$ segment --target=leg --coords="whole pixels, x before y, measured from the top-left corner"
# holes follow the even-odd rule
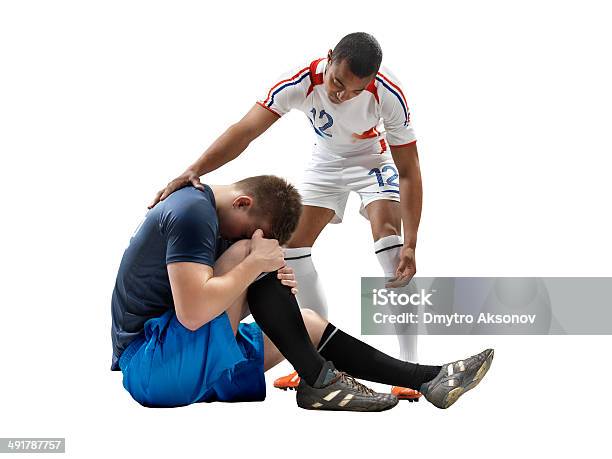
[[[311,248],[324,227],[331,221],[335,214],[334,210],[328,208],[305,205],[297,229],[288,243],[285,256],[288,265],[293,268],[299,285],[297,299],[300,307],[313,309],[323,316],[327,318],[327,303],[319,277],[311,258]]]
[[[373,240],[376,241],[388,236],[401,236],[401,214],[400,205],[398,201],[386,199],[380,199],[369,203],[365,208],[370,221]]]
[[[401,213],[399,201],[381,199],[369,203],[366,207],[367,214],[370,220],[372,232],[375,243],[374,247],[376,255],[386,278],[393,278],[399,262],[400,253],[403,242],[401,235]],[[418,361],[417,344],[417,333],[408,333],[410,327],[415,327],[415,325],[407,324],[395,324],[396,333],[399,343],[401,360],[414,362]],[[411,284],[408,289],[415,288]]]
[[[334,362],[338,368],[356,377],[382,383],[422,389],[429,401],[442,408],[448,407],[463,393],[478,384],[490,366],[494,351],[489,350],[468,359],[451,363],[442,368],[438,366],[427,366],[400,361],[385,354],[341,331],[313,312],[300,312],[297,302],[288,289],[271,278],[258,286],[266,277],[250,286],[248,296],[250,302],[254,298],[258,304],[256,308],[251,308],[257,321],[254,309],[267,312],[266,322],[271,322],[276,326],[268,329],[275,335],[274,342],[283,344],[275,347],[270,340],[264,341],[264,369],[267,370],[282,360],[282,355],[295,355],[295,348],[299,346],[302,338],[308,340],[310,347],[318,346],[320,357],[328,361],[323,367],[316,381],[322,381],[330,362]],[[325,379],[325,384],[314,389],[309,381],[306,386],[302,380],[298,387],[298,406],[310,409],[340,409],[326,407],[323,402],[332,400],[340,391],[348,391],[346,397],[337,406],[344,407],[355,394],[365,399],[365,407],[355,410],[379,410],[391,408],[398,401],[394,397],[385,399],[383,395],[373,393],[357,383],[350,383],[351,379],[336,373],[333,379]],[[288,295],[278,288],[279,284]],[[284,309],[287,313],[279,315]]]
[[[342,332],[314,312],[301,313],[296,300],[288,288],[283,286],[276,278],[269,275],[250,285],[247,295],[253,316],[264,332],[273,343],[274,347],[269,345],[267,355],[264,351],[266,369],[282,360],[279,353],[287,358],[310,386],[316,377],[316,368],[307,375],[302,371],[308,371],[309,362],[314,361],[319,358],[321,362],[332,361],[338,368],[356,377],[389,384],[405,384],[409,387],[418,387],[424,382],[430,380],[439,373],[439,367],[429,367],[400,361],[388,356],[366,344]],[[319,345],[318,353],[314,345]],[[317,357],[312,356],[313,351]]]
[[[343,201],[336,196],[332,196],[328,204],[330,208],[311,205],[305,205],[296,230],[288,244],[284,254],[287,265],[293,268],[299,285],[297,297],[297,303],[302,307],[315,309],[322,316],[327,317],[327,303],[319,277],[311,258],[311,248],[319,235],[326,226],[338,212],[342,213],[343,207],[336,204]],[[285,358],[276,346],[272,344],[270,338],[279,339],[271,336],[265,338],[265,368],[271,368]],[[297,373],[295,372],[285,377],[278,379],[275,383],[276,387],[285,387],[285,381],[295,380]],[[308,355],[312,352],[303,344],[299,347],[304,349],[300,354]],[[254,315],[256,321],[265,320],[266,310],[259,316],[260,320]],[[294,357],[286,356],[296,369],[300,371],[293,361]],[[315,360],[309,357],[306,363],[308,367],[315,368],[307,362]],[[313,370],[306,378],[312,382]],[[286,338],[281,338],[282,348],[284,349]],[[297,357],[301,360],[303,355]]]
[[[399,361],[389,356],[345,333],[328,323],[320,339],[319,351],[323,357],[332,362],[341,370],[346,372],[355,377],[385,384],[393,384],[397,386],[410,387],[421,391],[430,402],[440,408],[448,408],[464,393],[476,387],[490,368],[494,354],[493,350],[489,349],[471,357],[440,366],[428,366]]]
[[[378,394],[359,383],[350,376],[336,370],[331,362],[325,362],[314,385],[296,374],[292,377],[297,381],[297,389],[296,400],[299,407],[311,410],[358,411],[383,411],[394,407],[398,402],[396,397],[386,394]],[[322,334],[327,325],[327,321],[311,310],[304,309],[300,310],[295,299],[291,297],[292,301],[281,306],[286,309],[298,312],[297,318],[305,325],[304,333],[307,329],[307,337],[312,347],[320,342]],[[283,360],[285,352],[282,352],[264,335],[264,372]]]
[[[339,370],[344,371],[355,377],[375,382],[417,389],[424,383],[434,378],[440,372],[440,367],[423,365],[402,361],[389,356],[367,344],[345,333],[329,322],[320,340],[318,351],[325,359],[333,362]]]
[[[254,319],[261,329],[310,386],[315,385],[326,362],[317,352],[309,336],[296,299],[288,287],[283,286],[274,273],[270,273],[253,283],[247,290],[247,300]]]
[[[296,230],[287,244],[287,248],[311,247],[327,224],[331,221],[335,214],[334,210],[329,208],[310,206],[312,205],[305,205]]]
[[[322,335],[328,322],[315,312],[309,309],[301,309],[300,311],[310,339],[315,347],[319,344]],[[285,358],[271,340],[264,334],[264,371],[266,371],[283,361]]]

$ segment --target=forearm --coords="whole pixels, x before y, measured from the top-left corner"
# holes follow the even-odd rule
[[[242,129],[238,123],[231,126],[219,137],[212,144],[193,164],[188,167],[186,171],[193,171],[196,175],[200,176],[215,170],[239,156],[248,146],[252,139],[250,135]]]
[[[422,207],[422,187],[421,176],[418,169],[407,176],[400,175],[400,202],[402,221],[404,236],[404,247],[416,248],[418,230],[420,222]]]
[[[225,274],[211,278],[187,299],[184,305],[183,324],[191,330],[195,330],[217,317],[231,307],[240,297],[261,272],[260,266],[252,257],[247,256],[243,261]]]
[[[422,207],[422,198],[423,194],[420,167],[416,142],[412,142],[402,147],[391,147],[391,153],[398,170],[399,178],[400,204],[402,221],[404,236],[404,248],[415,249],[417,241],[417,234],[420,222]]]

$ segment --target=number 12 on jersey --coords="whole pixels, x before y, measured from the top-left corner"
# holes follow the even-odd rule
[[[324,117],[325,119],[322,125],[317,127],[317,110],[314,108],[312,108],[311,111],[312,116],[311,123],[316,133],[320,136],[332,137],[332,134],[325,132],[328,129],[333,125],[333,119],[325,110],[321,110],[319,113],[318,119],[322,121]]]
[[[375,174],[380,187],[385,187],[385,181],[382,175],[391,170],[392,174],[386,179],[386,185],[400,188],[399,187],[399,183],[395,180],[399,177],[397,170],[394,166],[390,165],[385,165],[382,170],[378,168],[374,168],[369,171],[368,175],[371,175]]]

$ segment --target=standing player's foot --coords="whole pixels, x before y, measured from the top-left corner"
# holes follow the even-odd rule
[[[313,386],[308,385],[303,379],[298,385],[296,398],[298,406],[305,409],[314,410],[349,411],[372,412],[384,411],[392,408],[397,405],[398,401],[394,395],[377,393],[357,381],[348,374],[336,370],[331,362],[326,362],[319,377]]]
[[[396,396],[400,400],[407,400],[410,402],[418,402],[422,394],[416,390],[409,388],[402,387],[396,386],[392,386],[391,394]]]
[[[432,380],[421,385],[420,391],[425,397],[429,401],[434,405],[439,408],[445,409],[454,404],[461,395],[475,387],[480,382],[487,372],[491,365],[494,354],[493,349],[488,349],[480,353],[465,360],[461,360],[443,365],[438,375]]]
[[[291,390],[295,390],[298,386],[300,382],[300,377],[296,371],[286,376],[276,379],[273,384],[275,388],[278,388],[284,390],[290,389]]]

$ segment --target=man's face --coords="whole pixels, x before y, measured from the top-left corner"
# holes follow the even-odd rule
[[[224,212],[219,215],[219,228],[221,236],[225,239],[232,241],[244,239],[250,239],[254,232],[258,229],[262,229],[264,233],[264,237],[269,237],[269,224],[260,217],[258,218],[252,215],[252,209],[253,199],[247,196],[240,196],[233,201],[232,208]]]
[[[374,75],[363,78],[358,77],[351,72],[347,61],[343,60],[339,62],[334,61],[330,51],[328,55],[329,63],[323,78],[325,89],[331,102],[337,104],[347,101],[361,94],[374,77]]]

